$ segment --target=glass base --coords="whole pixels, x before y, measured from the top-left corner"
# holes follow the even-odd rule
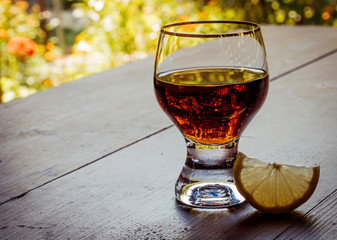
[[[218,146],[197,144],[188,140],[187,141],[187,156],[185,164],[177,181],[175,190],[177,202],[191,207],[206,208],[225,208],[239,204],[245,201],[244,197],[238,192],[233,179],[232,167],[237,154],[238,139],[228,144]]]

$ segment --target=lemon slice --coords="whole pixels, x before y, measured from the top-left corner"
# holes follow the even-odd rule
[[[288,212],[298,207],[309,199],[316,187],[319,179],[320,166],[310,167],[277,164],[275,163],[266,163],[259,160],[248,157],[242,153],[239,153],[233,167],[234,180],[239,192],[244,196],[248,203],[262,212],[271,213],[283,213]]]

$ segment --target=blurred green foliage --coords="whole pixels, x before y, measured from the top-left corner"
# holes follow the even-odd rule
[[[0,102],[6,102],[19,97],[25,97],[35,92],[73,80],[136,60],[144,58],[154,53],[160,28],[164,24],[181,21],[225,19],[226,20],[243,20],[269,24],[285,24],[290,25],[309,24],[337,26],[337,0],[199,0],[195,1],[171,0],[72,0],[63,1],[63,6],[75,21],[85,20],[82,29],[71,29],[77,25],[70,22],[70,26],[63,26],[64,39],[66,43],[73,43],[67,47],[60,43],[59,36],[55,35],[56,29],[62,25],[62,20],[48,11],[37,4],[29,5],[27,1],[20,1],[0,0]],[[26,38],[16,38],[17,41],[10,41],[19,35]],[[63,20],[64,24],[70,21]],[[28,40],[34,40],[33,44]]]

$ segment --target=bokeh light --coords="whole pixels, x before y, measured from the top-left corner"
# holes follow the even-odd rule
[[[161,26],[171,22],[219,19],[252,21],[263,24],[312,25],[320,25],[337,26],[337,0],[324,0],[320,1],[310,0],[203,0],[194,1],[174,0],[139,0],[135,1],[123,0],[62,0],[58,1],[36,0],[0,0],[0,102],[7,102],[19,97],[24,97],[36,92],[71,81],[121,65],[131,61],[142,59],[154,54],[158,36]],[[27,40],[21,41],[19,50],[8,49],[8,45],[13,37],[23,37]],[[25,49],[29,49],[29,42],[34,48],[34,54],[29,54]]]

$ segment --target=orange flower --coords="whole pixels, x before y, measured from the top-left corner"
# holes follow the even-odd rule
[[[179,17],[179,21],[184,22],[188,21],[189,19],[190,18],[186,15],[183,15]]]
[[[54,52],[50,51],[49,51],[45,53],[44,56],[45,60],[49,62],[53,61],[55,58],[56,57]]]
[[[77,34],[74,39],[76,43],[77,42],[78,42],[82,40],[84,38],[79,34]]]
[[[32,40],[28,38],[20,36],[13,36],[9,41],[7,45],[7,50],[8,52],[17,56],[22,59],[23,59],[27,56],[31,56],[37,53],[37,44]]]
[[[44,79],[42,82],[43,86],[47,87],[48,88],[49,88],[54,86],[53,82],[49,79]]]
[[[27,1],[17,1],[15,5],[20,9],[23,11],[26,11],[28,9],[29,5]]]
[[[6,39],[7,37],[7,31],[4,29],[0,29],[0,39]]]
[[[50,51],[51,50],[55,48],[55,44],[51,42],[48,42],[46,45],[46,49]]]
[[[210,6],[216,6],[218,4],[217,0],[210,0],[207,4]]]
[[[203,12],[199,12],[198,15],[198,19],[201,20],[206,19],[208,17],[208,13],[205,11],[201,11]]]
[[[326,11],[321,14],[321,18],[326,21],[329,19],[330,19],[331,16],[329,12]]]

